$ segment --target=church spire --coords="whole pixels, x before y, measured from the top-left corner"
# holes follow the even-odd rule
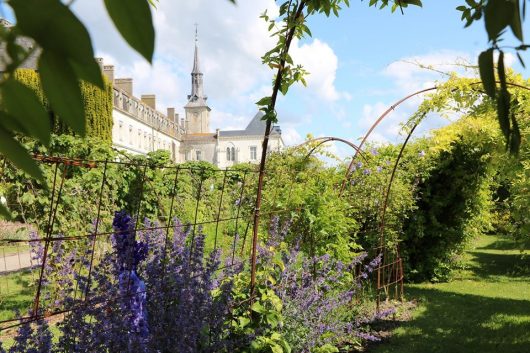
[[[191,73],[192,83],[192,88],[191,93],[188,97],[189,102],[196,102],[205,104],[207,98],[203,92],[203,75],[199,67],[198,44],[198,33],[197,24],[195,24],[196,28],[195,29],[195,42],[194,57],[193,68]]]
[[[194,58],[194,62],[193,67],[192,74],[200,74],[199,64],[198,49],[197,42],[198,44],[198,33],[197,28],[198,24],[195,24],[196,28],[195,29],[195,45]]]

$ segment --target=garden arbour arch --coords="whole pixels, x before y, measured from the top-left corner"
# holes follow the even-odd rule
[[[426,118],[428,112],[422,112],[421,116],[411,125],[394,163],[390,177],[383,196],[384,198],[380,211],[379,232],[379,247],[385,252],[385,230],[386,214],[388,207],[388,203],[395,176],[405,149],[419,124]],[[398,100],[384,111],[370,127],[358,146],[355,146],[355,153],[346,171],[340,190],[340,194],[342,195],[348,182],[349,182],[353,173],[353,167],[359,155],[366,160],[362,153],[362,148],[376,127],[398,107],[403,103],[412,98],[427,92],[436,91],[441,88],[438,85],[413,92]],[[389,286],[385,283],[385,277],[384,268],[388,265],[386,262],[386,256],[385,254],[382,263],[377,269],[377,304],[379,308],[381,293],[382,290],[387,291]],[[396,256],[391,261],[392,266],[396,263],[399,267],[399,273],[396,273],[396,280],[399,284],[401,293],[400,297],[403,298],[403,282],[404,278],[403,271],[403,264],[399,252],[399,246],[396,244]],[[506,85],[512,87],[530,91],[530,87],[511,82],[506,82]],[[484,91],[474,86],[482,85],[482,82],[477,81],[469,83],[472,89],[486,95]],[[335,138],[327,138],[325,142],[336,140]],[[455,87],[452,92],[459,91]],[[501,83],[497,80],[496,83]]]

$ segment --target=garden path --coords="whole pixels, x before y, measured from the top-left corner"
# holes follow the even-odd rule
[[[18,253],[4,256],[0,258],[0,274],[3,273],[12,272],[31,267],[34,265],[31,256],[30,252]]]
[[[406,291],[407,299],[415,299],[419,302],[411,320],[402,324],[394,330],[393,335],[389,340],[370,349],[374,353],[498,353],[530,353],[530,246],[522,253],[510,238],[498,236],[483,236],[476,240],[474,247],[466,252],[466,268],[458,272],[453,280],[447,283],[428,283],[408,285]]]

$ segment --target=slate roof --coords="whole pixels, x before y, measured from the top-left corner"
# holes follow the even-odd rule
[[[220,137],[248,136],[259,136],[265,133],[266,126],[266,122],[262,118],[265,114],[262,112],[258,112],[249,123],[244,130],[224,130],[226,131],[221,130],[219,133]],[[281,129],[277,126],[273,126],[271,133],[271,135],[281,135]]]

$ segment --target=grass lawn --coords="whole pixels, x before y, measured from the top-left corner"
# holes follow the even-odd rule
[[[498,236],[484,236],[476,240],[474,247],[467,252],[467,269],[458,272],[452,282],[436,284],[429,283],[408,285],[406,289],[407,299],[415,299],[419,302],[411,320],[404,323],[394,330],[392,337],[385,342],[373,347],[369,352],[378,353],[390,352],[395,353],[476,353],[500,352],[505,353],[530,353],[530,250],[523,251],[524,257],[512,241]]]
[[[15,311],[18,310],[25,314],[31,307],[35,293],[34,276],[38,276],[38,272],[32,274],[30,270],[25,270],[18,272],[0,276],[0,321],[16,318],[16,315]]]

